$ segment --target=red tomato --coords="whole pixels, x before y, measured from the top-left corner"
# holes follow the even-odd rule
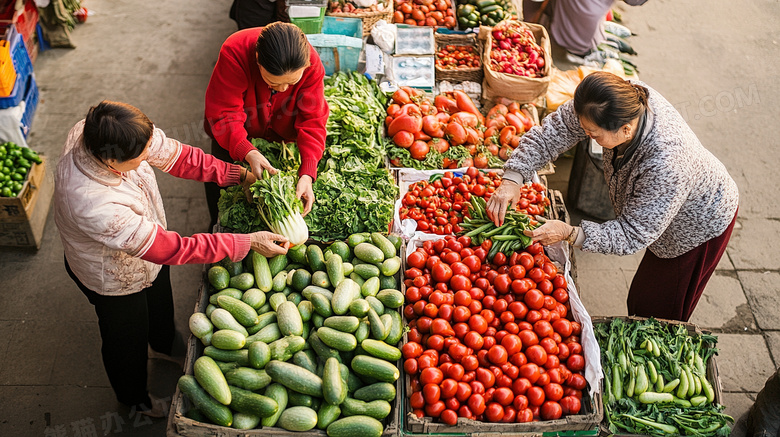
[[[422,392],[416,392],[411,395],[410,400],[410,404],[412,408],[417,409],[423,408],[425,405],[425,400]]]
[[[560,384],[551,382],[544,386],[545,398],[551,401],[556,401],[560,400],[563,396],[563,388]]]
[[[528,423],[532,421],[533,421],[533,414],[531,409],[527,408],[526,408],[522,410],[518,410],[516,421],[518,423]]]
[[[574,321],[573,323],[572,321],[572,335],[577,335],[578,337],[581,333],[581,324],[578,322]]]
[[[471,280],[465,276],[461,275],[453,275],[450,281],[450,285],[451,289],[455,291],[466,290],[470,289],[472,285]],[[445,281],[439,281],[442,282],[447,282]]]
[[[467,322],[471,316],[471,312],[467,306],[458,306],[454,311],[452,317],[455,322]]]
[[[545,366],[550,379],[550,383],[559,384],[563,384],[564,380],[565,379],[561,376],[561,372],[559,368],[548,368]],[[552,360],[553,356],[548,357],[548,362]]]
[[[456,381],[460,381],[462,379],[465,372],[464,368],[461,364],[455,363],[447,369],[446,374],[447,377],[452,379]]]
[[[558,350],[559,348],[558,357],[561,360],[565,360],[569,357],[570,353],[568,346],[564,343],[558,343]]]
[[[441,390],[440,386],[434,383],[429,383],[424,385],[422,393],[426,403],[429,405],[437,403],[441,397]]]
[[[511,405],[514,399],[514,395],[511,389],[506,387],[497,388],[493,394],[493,400],[503,406]]]
[[[464,402],[472,395],[472,390],[471,386],[467,383],[463,382],[458,382],[455,397],[459,402]]]
[[[418,369],[418,363],[416,359],[414,358],[409,358],[404,361],[404,369],[406,373],[413,375],[417,373]]]
[[[474,355],[466,355],[461,361],[461,363],[466,371],[472,371],[476,370],[479,366],[479,362],[476,356]],[[464,377],[465,379],[465,374]]]
[[[582,355],[576,354],[572,354],[567,360],[566,366],[572,371],[576,372],[584,370],[585,366],[585,361]]]
[[[522,342],[524,348],[527,348],[531,346],[539,344],[539,340],[537,334],[531,330],[528,329],[520,331],[519,336]]]
[[[537,283],[537,289],[539,289],[542,293],[546,295],[550,295],[553,291],[553,285],[551,281],[547,279],[544,279]]]
[[[538,345],[534,345],[529,347],[524,351],[529,361],[539,366],[543,366],[547,361],[547,353],[542,346]]]
[[[476,376],[478,381],[486,388],[490,388],[494,385],[496,380],[496,376],[490,371],[481,367],[476,370]]]
[[[421,270],[425,268],[425,264],[427,260],[428,256],[424,251],[418,250],[409,255],[407,259],[407,264],[412,267],[417,268]]]
[[[533,386],[528,389],[526,393],[526,397],[531,405],[540,406],[544,403],[545,399],[545,394],[542,388],[537,386]]]
[[[556,402],[552,401],[546,401],[541,407],[540,413],[540,417],[544,420],[555,420],[560,418],[562,414],[562,409],[561,405]]]
[[[520,352],[519,352],[511,356],[510,357],[510,362],[514,365],[518,367],[523,366],[521,365],[527,364],[527,359],[524,353]]]
[[[567,290],[562,288],[557,288],[552,292],[552,297],[558,302],[563,303],[561,304],[568,302],[569,298],[569,296]]]
[[[515,280],[524,278],[526,274],[526,269],[521,265],[512,265],[512,266],[509,271],[509,274],[512,279]]]
[[[480,314],[475,314],[470,317],[468,323],[470,328],[480,334],[485,334],[488,327],[488,323],[486,319]]]
[[[553,334],[554,331],[552,326],[549,322],[544,320],[541,320],[534,323],[534,331],[540,338],[544,338],[549,337]]]
[[[501,346],[503,346],[509,356],[513,356],[522,350],[522,341],[518,335],[509,334],[504,336],[501,340]]]
[[[567,282],[564,276],[559,274],[553,278],[553,284],[555,288],[561,288],[566,289],[567,287]]]
[[[573,396],[566,396],[560,400],[560,405],[562,409],[562,413],[568,415],[574,415],[578,414],[581,408],[581,401],[577,397]]]
[[[499,403],[495,402],[491,402],[487,407],[485,414],[488,421],[493,422],[498,422],[502,420],[504,415],[504,409]]]
[[[554,369],[559,367],[560,365],[560,360],[558,356],[553,354],[548,353],[548,357],[547,361],[544,366],[545,369]]]
[[[542,265],[542,269],[545,274],[546,279],[551,279],[556,277],[557,273],[557,269],[554,264],[550,262],[547,262]]]
[[[442,422],[448,425],[457,425],[458,414],[454,410],[450,409],[446,409],[440,414],[440,418]]]
[[[454,302],[456,305],[469,307],[468,306],[472,303],[473,299],[469,292],[465,290],[460,290],[455,293],[454,298]]]
[[[532,363],[527,363],[527,364],[520,366],[520,376],[528,380],[531,384],[535,384],[538,380],[540,376],[539,368],[536,364]]]
[[[499,294],[505,294],[509,292],[512,281],[508,274],[499,274],[494,281],[494,286]]]
[[[404,358],[416,358],[422,355],[423,350],[421,345],[418,343],[410,341],[402,346],[401,349]]]
[[[436,282],[447,282],[453,277],[453,273],[452,269],[448,265],[443,262],[439,262],[434,264],[431,270],[431,274],[433,278]]]
[[[439,417],[446,407],[443,401],[439,401],[433,404],[426,405],[424,409],[426,415],[433,417]]]
[[[450,346],[448,350],[449,355],[455,360],[459,362],[470,353],[468,349],[464,344],[457,343]]]
[[[481,350],[484,344],[484,340],[482,336],[478,332],[474,331],[470,331],[465,335],[464,339],[464,343],[475,351]]]
[[[519,264],[527,271],[533,268],[534,264],[534,260],[532,255],[526,252],[522,252],[518,260]]]
[[[586,388],[587,382],[584,376],[580,374],[576,373],[572,373],[566,380],[566,384],[567,386],[577,390],[583,390]]]
[[[539,290],[535,289],[531,289],[526,292],[524,296],[524,301],[528,308],[532,309],[537,310],[541,309],[544,305],[544,296]]]
[[[475,255],[472,255],[467,257],[462,260],[463,264],[467,266],[472,273],[476,273],[480,271],[482,264],[480,258]]]
[[[443,380],[440,386],[441,392],[441,396],[443,399],[447,399],[451,398],[455,396],[457,391],[458,383],[453,379],[448,378],[448,379]]]
[[[472,394],[468,400],[468,407],[474,414],[478,416],[484,413],[486,406],[484,397],[480,394]]]
[[[430,367],[422,370],[420,377],[420,381],[424,384],[440,384],[444,378],[443,373],[439,368],[434,367]]]
[[[540,371],[544,373],[540,373],[540,378],[537,380],[536,385],[542,387],[543,387],[550,383],[550,376],[548,373],[544,372],[545,368],[541,368]]]
[[[557,356],[559,349],[557,344],[555,340],[551,338],[548,337],[541,339],[540,344],[544,349],[548,356],[554,355]]]
[[[472,273],[470,269],[463,263],[459,261],[457,261],[450,264],[454,275],[460,275],[468,277]],[[444,255],[445,259],[448,255]]]
[[[507,351],[503,346],[499,345],[493,345],[488,352],[488,357],[491,362],[495,364],[500,365],[506,363],[508,359],[508,355]]]

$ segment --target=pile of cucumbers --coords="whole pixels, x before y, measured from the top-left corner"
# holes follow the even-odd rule
[[[243,262],[222,261],[208,270],[211,295],[206,311],[193,313],[189,322],[191,332],[205,345],[204,353],[195,361],[193,375],[182,375],[178,384],[180,390],[194,405],[187,414],[191,419],[239,429],[276,426],[290,431],[326,430],[330,437],[380,437],[384,429],[382,421],[390,414],[400,373],[396,364],[402,352],[396,347],[403,334],[402,317],[398,310],[405,302],[396,277],[402,263],[398,253],[402,242],[398,236],[362,233],[323,248],[315,244],[295,246],[286,254],[269,259],[252,251]]]
[[[464,30],[477,27],[481,25],[492,27],[501,21],[511,19],[515,10],[510,0],[461,0],[457,10],[456,15],[460,29]]]

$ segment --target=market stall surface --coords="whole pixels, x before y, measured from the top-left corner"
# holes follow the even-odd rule
[[[780,16],[779,4],[747,5],[736,15],[731,2],[698,0],[684,4],[649,2],[640,8],[623,7],[628,26],[638,34],[631,42],[640,54],[640,77],[674,103],[708,149],[724,162],[740,187],[741,202],[737,228],[727,251],[691,321],[719,333],[719,363],[728,413],[738,418],[745,413],[766,379],[780,364],[780,244],[780,208],[775,187],[780,185],[777,118],[780,87],[773,78],[780,65],[777,26]],[[97,13],[74,31],[75,50],[56,50],[40,53],[35,67],[41,98],[29,143],[56,162],[68,131],[95,104],[104,99],[124,101],[140,107],[167,135],[209,150],[202,132],[203,95],[221,43],[236,27],[226,16],[231,1],[194,0],[115,2],[93,0],[87,5]],[[41,251],[1,250],[0,328],[4,334],[0,343],[0,436],[165,435],[165,420],[149,420],[117,404],[98,355],[100,342],[94,311],[64,271],[61,244],[50,212]],[[642,254],[622,258],[576,252],[583,301],[592,315],[624,315],[627,290]],[[208,218],[202,184],[159,175],[170,228],[186,235],[206,230]],[[181,266],[172,268],[178,327],[182,332],[193,309],[200,276],[200,266]],[[171,397],[180,372],[175,364],[160,360],[149,360],[151,392],[161,398]],[[552,187],[565,190],[571,159],[559,159],[557,174],[550,178]],[[574,210],[575,223],[582,219]]]

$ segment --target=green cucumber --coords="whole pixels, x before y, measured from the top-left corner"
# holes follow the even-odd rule
[[[384,306],[381,301],[379,301],[376,297],[372,296],[367,296],[365,299],[369,304],[372,309],[379,315],[380,315],[384,314],[385,310]]]
[[[240,368],[239,364],[235,362],[224,362],[216,360],[215,361],[215,362],[219,368],[222,373],[226,375],[228,373],[227,372]]]
[[[216,265],[210,268],[207,273],[207,277],[210,284],[214,289],[218,291],[228,287],[229,285],[230,275],[226,268]]]
[[[266,326],[256,333],[252,335],[247,338],[247,345],[257,341],[260,341],[268,344],[281,338],[282,336],[281,332],[277,323],[271,323]]]
[[[229,363],[234,362],[245,367],[250,365],[249,361],[248,350],[246,349],[228,351],[219,349],[213,346],[206,346],[203,351],[204,355],[210,357],[215,360]]]
[[[346,399],[347,393],[347,389],[346,385],[342,379],[340,364],[338,360],[334,357],[327,359],[324,366],[322,379],[323,383],[322,388],[324,400],[329,404],[334,405],[339,405]]]
[[[218,305],[231,313],[238,322],[245,326],[252,326],[258,323],[258,314],[254,308],[241,300],[230,296],[219,296],[217,300]]]
[[[390,308],[396,309],[402,306],[404,302],[404,295],[400,291],[393,289],[383,289],[377,293],[376,297],[385,307]]]
[[[380,289],[380,281],[379,277],[371,277],[366,279],[361,288],[361,293],[363,297],[372,296],[376,296]]]
[[[354,269],[354,265],[348,262],[344,262],[342,266],[344,277],[348,277],[353,273]]]
[[[270,352],[270,356],[271,360],[287,361],[297,352],[303,350],[306,344],[306,340],[301,336],[287,336],[275,341],[268,345]]]
[[[310,300],[312,303],[313,308],[315,312],[324,318],[327,318],[333,315],[330,299],[329,301],[325,295],[317,293],[312,295]]]
[[[213,324],[205,314],[201,312],[194,312],[190,317],[188,322],[191,333],[196,337],[200,339],[204,337],[207,334],[213,332]]]
[[[250,273],[242,273],[235,276],[230,277],[229,287],[235,288],[240,290],[245,291],[251,288],[254,284],[255,280],[254,276]]]
[[[289,285],[295,290],[300,292],[301,291],[311,284],[312,275],[304,269],[297,269],[292,275],[292,280],[288,282],[288,286]],[[288,277],[289,279],[289,272]]]
[[[272,277],[275,277],[279,272],[283,271],[287,267],[288,261],[287,257],[284,253],[271,258],[268,262],[270,272]]]
[[[246,337],[248,333],[245,327],[238,322],[230,312],[222,308],[216,308],[211,315],[211,320],[215,327],[222,329],[228,329],[236,331],[242,334]]]
[[[318,419],[317,428],[324,430],[332,423],[341,415],[341,409],[337,405],[333,405],[325,403],[318,409]]]
[[[312,408],[314,405],[314,399],[312,396],[299,393],[292,390],[288,392],[288,404],[291,406],[302,406]]]
[[[257,287],[264,292],[268,292],[272,290],[273,280],[267,258],[256,251],[251,252],[253,262],[255,282]]]
[[[399,256],[394,256],[394,257],[386,259],[379,267],[381,274],[385,276],[391,276],[396,274],[400,270],[401,264],[401,260]]]
[[[364,280],[367,280],[373,277],[380,277],[381,273],[380,269],[375,264],[355,264],[353,273],[357,274],[360,277]]]
[[[262,418],[256,415],[237,412],[233,415],[233,422],[230,426],[235,429],[247,430],[256,428],[260,423]]]
[[[370,234],[366,233],[356,233],[351,235],[347,239],[347,243],[349,247],[354,248],[360,244],[370,240]]]
[[[278,406],[276,413],[271,416],[262,419],[261,422],[263,426],[274,427],[282,412],[286,409],[288,402],[288,395],[287,390],[282,384],[274,383],[267,387],[264,394],[265,396],[275,400]]]
[[[193,371],[195,378],[202,388],[215,399],[224,405],[229,405],[231,402],[231,394],[226,380],[224,375],[214,360],[208,356],[201,356],[194,362]]]
[[[403,321],[401,315],[398,310],[388,311],[392,319],[392,324],[387,336],[384,341],[390,345],[397,345],[403,335]]]
[[[344,279],[335,289],[331,303],[333,311],[336,315],[342,315],[346,314],[352,301],[356,299],[360,296],[360,286],[355,282],[350,279]]]
[[[342,260],[346,260],[351,258],[351,251],[349,247],[345,242],[341,241],[336,241],[330,245],[328,249],[334,254],[338,254],[342,259]]]
[[[273,360],[266,365],[265,369],[274,382],[280,383],[286,387],[297,392],[313,396],[322,397],[322,380],[320,377],[306,369],[297,365],[276,360]]]
[[[344,268],[343,261],[340,255],[335,253],[327,260],[326,265],[327,274],[331,284],[334,286],[338,286],[339,283],[345,279]]]
[[[306,244],[299,244],[301,245],[294,246],[289,249],[287,255],[292,263],[305,264],[306,262]]]
[[[213,332],[209,332],[201,338],[200,337],[201,343],[205,346],[210,346],[211,344],[211,337],[213,336]]]
[[[349,309],[349,313],[354,316],[361,318],[366,316],[370,307],[367,301],[363,299],[356,299],[350,304]]]
[[[298,311],[301,317],[302,322],[307,322],[311,319],[313,312],[313,306],[311,301],[307,300],[302,300],[297,306]]]
[[[378,264],[384,261],[385,257],[384,253],[381,249],[374,245],[368,242],[364,242],[357,245],[354,249],[354,253],[357,258],[367,263],[372,264]]]
[[[401,350],[384,342],[371,339],[367,339],[361,342],[361,347],[372,356],[393,362],[399,360],[402,355]]]
[[[360,321],[357,317],[353,316],[332,316],[327,318],[324,322],[324,326],[335,329],[339,331],[350,333],[354,333],[357,329],[359,325]]]
[[[382,423],[376,419],[366,416],[352,416],[342,418],[330,424],[327,428],[327,433],[329,437],[381,437],[384,430]]]
[[[318,328],[324,325],[324,317],[323,317],[319,314],[315,312],[312,316],[311,322],[315,328]]]
[[[387,239],[394,245],[396,252],[400,249],[403,241],[401,237],[397,235],[393,234],[388,234]]]
[[[218,297],[224,295],[233,297],[239,299],[241,299],[243,295],[242,291],[235,288],[226,288],[214,294],[209,297],[209,303],[214,305],[218,305]]]
[[[232,399],[230,406],[233,410],[246,414],[256,415],[262,418],[272,416],[278,409],[278,404],[274,399],[237,387],[229,386]]]
[[[375,232],[371,234],[371,239],[374,245],[379,248],[382,252],[386,260],[395,256],[397,252],[395,245],[383,235],[379,233]]]
[[[207,393],[192,375],[184,375],[179,378],[177,385],[179,389],[185,397],[191,401],[194,407],[214,423],[221,426],[230,426],[233,421],[233,416],[230,408],[218,402]]]
[[[294,406],[283,411],[276,425],[288,431],[292,431],[301,432],[310,430],[316,426],[317,422],[317,413],[311,408],[300,406]]]
[[[367,416],[378,420],[382,420],[390,414],[391,406],[389,402],[384,400],[378,400],[367,402],[351,398],[346,398],[340,406],[343,416]]]
[[[378,358],[366,355],[356,355],[351,362],[351,368],[359,375],[373,377],[379,381],[392,383],[396,381],[400,375],[398,368],[393,364]]]
[[[250,344],[248,348],[248,358],[251,366],[256,369],[262,369],[271,359],[271,353],[269,345],[261,341],[257,341]]]
[[[309,267],[311,268],[312,272],[319,271],[324,271],[326,270],[324,261],[324,257],[322,249],[319,246],[312,244],[307,246],[306,255]]]
[[[377,400],[383,400],[391,403],[396,397],[396,389],[393,384],[385,382],[379,382],[363,387],[362,387],[354,392],[353,397],[354,398],[362,401],[369,402]]]
[[[327,358],[334,357],[340,360],[341,362],[341,358],[339,352],[325,344],[318,336],[317,332],[312,332],[308,338],[308,342],[311,347],[320,359],[320,362],[324,362]]]
[[[283,336],[301,336],[303,332],[303,323],[300,312],[298,310],[296,304],[290,301],[285,301],[276,308],[277,316],[277,323]]]
[[[365,281],[362,277],[355,272],[353,266],[353,271],[354,272],[350,273],[349,278],[356,282],[356,283],[362,287]]]
[[[293,363],[308,370],[313,373],[316,373],[317,366],[315,353],[310,349],[296,352],[293,356]]]
[[[387,337],[388,333],[385,328],[384,322],[382,321],[380,317],[375,310],[371,308],[368,313],[368,322],[369,320],[371,334],[374,339],[382,341]]]
[[[204,312],[205,312],[206,316],[210,318],[214,310],[217,309],[217,306],[209,303],[206,308]]]
[[[315,294],[321,294],[325,296],[328,300],[332,299],[333,292],[327,289],[313,285],[309,285],[301,293],[306,299],[311,300],[311,297]]]
[[[227,256],[217,263],[226,269],[229,273],[231,277],[241,274],[243,271],[243,265],[242,261],[234,262]]]
[[[266,294],[257,288],[251,288],[244,292],[240,300],[247,304],[251,307],[256,311],[264,305],[266,304],[267,298]]]
[[[395,276],[389,276],[381,275],[380,278],[380,289],[398,289],[398,283],[396,280]]]
[[[265,304],[264,305],[257,309],[258,315],[262,315],[271,312],[273,312],[273,309],[268,301],[267,300]]]
[[[331,287],[331,282],[328,275],[325,271],[315,271],[312,275],[312,285],[317,286],[323,288],[327,288]]]
[[[391,328],[392,330],[393,324],[393,319],[391,315],[387,312],[386,313],[381,315],[380,319],[384,327],[385,336],[386,337],[382,340],[385,341],[389,335]]]
[[[274,276],[272,284],[272,291],[277,292],[282,292],[287,285],[288,272],[284,271],[281,271]]]
[[[360,378],[353,372],[349,370],[347,384],[349,393],[354,393],[358,390],[364,386],[364,385]]]
[[[281,292],[278,292],[271,295],[268,301],[274,311],[278,311],[278,308],[282,303],[287,302],[287,295]],[[278,318],[278,313],[277,316]]]
[[[219,349],[226,350],[237,350],[241,349],[245,346],[247,337],[240,333],[229,329],[225,329],[214,332],[212,336],[211,341],[211,345]]]
[[[368,338],[370,334],[370,322],[366,319],[362,319],[357,329],[354,334],[359,344]]]
[[[340,351],[349,351],[354,350],[357,346],[357,342],[353,334],[342,332],[335,329],[324,326],[317,329],[317,334],[320,340],[328,346]]]

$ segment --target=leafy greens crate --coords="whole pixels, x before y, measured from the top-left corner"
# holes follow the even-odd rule
[[[176,386],[168,417],[166,431],[167,437],[206,437],[210,436],[219,437],[257,437],[264,436],[287,437],[327,437],[326,431],[315,428],[309,431],[303,432],[288,431],[279,427],[259,427],[251,430],[237,429],[196,421],[186,416],[192,405]],[[382,437],[397,437],[399,433],[399,425],[401,413],[400,393],[402,392],[402,377],[395,382],[396,391],[399,395],[391,403],[391,412],[382,422],[384,426]],[[188,340],[184,368],[185,375],[194,375],[193,367],[196,359],[203,355],[204,347],[203,342],[191,334]],[[207,275],[209,265],[204,265],[202,272],[202,280],[193,312],[205,312],[211,293],[210,286]],[[403,261],[406,244],[402,242],[399,250]],[[396,280],[400,287],[401,281],[401,270],[396,275]],[[213,232],[220,232],[225,229],[216,224]],[[325,244],[315,241],[310,243],[324,248]],[[394,364],[401,370],[401,360]]]
[[[715,354],[709,358],[706,364],[706,376],[714,391],[714,404],[722,404],[723,391]],[[712,332],[700,328],[694,324],[685,322],[662,319],[654,319],[663,325],[683,326],[689,335],[694,335],[709,334]],[[611,323],[613,320],[618,319],[628,322],[635,322],[648,320],[648,318],[633,316],[597,316],[592,319],[594,326],[598,325]],[[618,437],[634,437],[638,435],[644,436],[645,434],[612,433],[609,429],[608,417],[606,411],[606,405],[603,405],[604,416],[600,426],[601,433],[605,435],[614,435]],[[607,365],[611,365],[611,363],[602,363],[602,368]],[[605,397],[602,401],[606,402]]]
[[[581,414],[568,416],[557,420],[523,423],[491,423],[459,418],[456,426],[451,426],[435,421],[430,417],[418,418],[412,411],[409,399],[411,392],[411,379],[402,367],[400,368],[403,381],[403,410],[400,425],[400,436],[435,435],[452,436],[485,437],[506,435],[522,437],[585,436],[594,436],[599,434],[599,427],[604,415],[604,405],[602,401],[601,366],[599,361],[600,351],[594,335],[591,319],[580,299],[576,286],[571,278],[567,247],[566,243],[558,243],[545,249],[552,261],[561,266],[559,271],[564,271],[568,278],[568,290],[574,319],[582,324],[582,340],[583,354],[586,359],[585,375],[589,385],[583,392]],[[402,261],[401,272],[407,270],[406,257],[427,240],[436,240],[446,237],[419,233],[406,244],[401,256]],[[408,333],[405,333],[401,341],[405,345],[408,341]],[[401,291],[406,295],[406,287],[401,280]],[[404,324],[408,323],[404,315]]]

